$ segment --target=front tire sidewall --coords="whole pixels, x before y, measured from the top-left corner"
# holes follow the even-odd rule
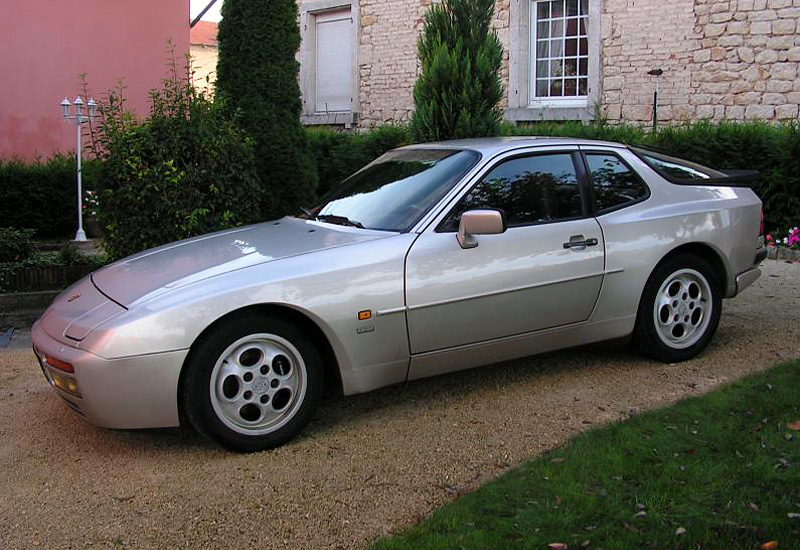
[[[270,449],[284,444],[300,432],[307,425],[314,413],[322,390],[322,360],[315,344],[294,325],[277,318],[261,315],[244,315],[226,321],[201,340],[193,351],[187,365],[189,369],[183,389],[183,403],[186,414],[197,431],[231,450],[250,452]],[[305,369],[305,390],[291,418],[272,431],[264,433],[250,434],[234,429],[221,419],[212,403],[211,392],[211,377],[217,363],[233,343],[247,336],[272,334],[289,342],[301,356]]]
[[[679,362],[693,358],[705,349],[713,337],[718,326],[722,309],[721,284],[710,264],[701,257],[691,254],[679,254],[666,259],[654,270],[645,287],[639,308],[634,336],[635,343],[640,352],[655,359],[665,362]],[[664,283],[674,275],[683,270],[691,270],[700,274],[707,282],[711,292],[711,314],[703,333],[692,345],[681,348],[668,345],[660,336],[655,324],[654,313],[659,291]]]

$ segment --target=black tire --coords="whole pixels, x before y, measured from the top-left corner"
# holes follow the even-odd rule
[[[648,280],[641,298],[632,342],[640,352],[659,361],[671,363],[683,361],[693,358],[705,349],[715,334],[719,323],[722,307],[722,286],[712,266],[704,259],[694,254],[682,253],[667,258],[658,265]],[[677,288],[682,289],[673,296],[671,292]],[[693,294],[698,288],[701,292],[696,298]]]
[[[192,426],[200,433],[229,449],[242,452],[255,452],[280,446],[301,432],[313,416],[323,388],[323,361],[316,344],[294,324],[274,316],[249,312],[231,317],[203,337],[192,350],[186,365],[187,371],[182,389],[181,399],[184,411]]]

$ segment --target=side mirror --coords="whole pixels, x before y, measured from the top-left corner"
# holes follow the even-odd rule
[[[502,214],[496,210],[470,210],[462,214],[457,235],[458,242],[462,248],[467,249],[477,247],[478,243],[474,236],[477,235],[490,235],[503,233],[506,229]]]

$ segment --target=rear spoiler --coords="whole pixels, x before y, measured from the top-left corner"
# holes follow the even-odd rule
[[[657,149],[647,146],[636,145],[629,148],[636,156],[665,179],[674,184],[681,185],[727,187],[757,187],[760,173],[756,170],[716,170],[688,161],[672,157]],[[679,178],[663,170],[648,159],[645,154],[671,162],[676,162],[703,174],[708,174],[708,178]]]

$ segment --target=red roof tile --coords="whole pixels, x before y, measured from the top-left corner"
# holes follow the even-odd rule
[[[217,46],[217,38],[218,24],[213,22],[204,21],[200,20],[190,31],[190,44],[194,45]]]

